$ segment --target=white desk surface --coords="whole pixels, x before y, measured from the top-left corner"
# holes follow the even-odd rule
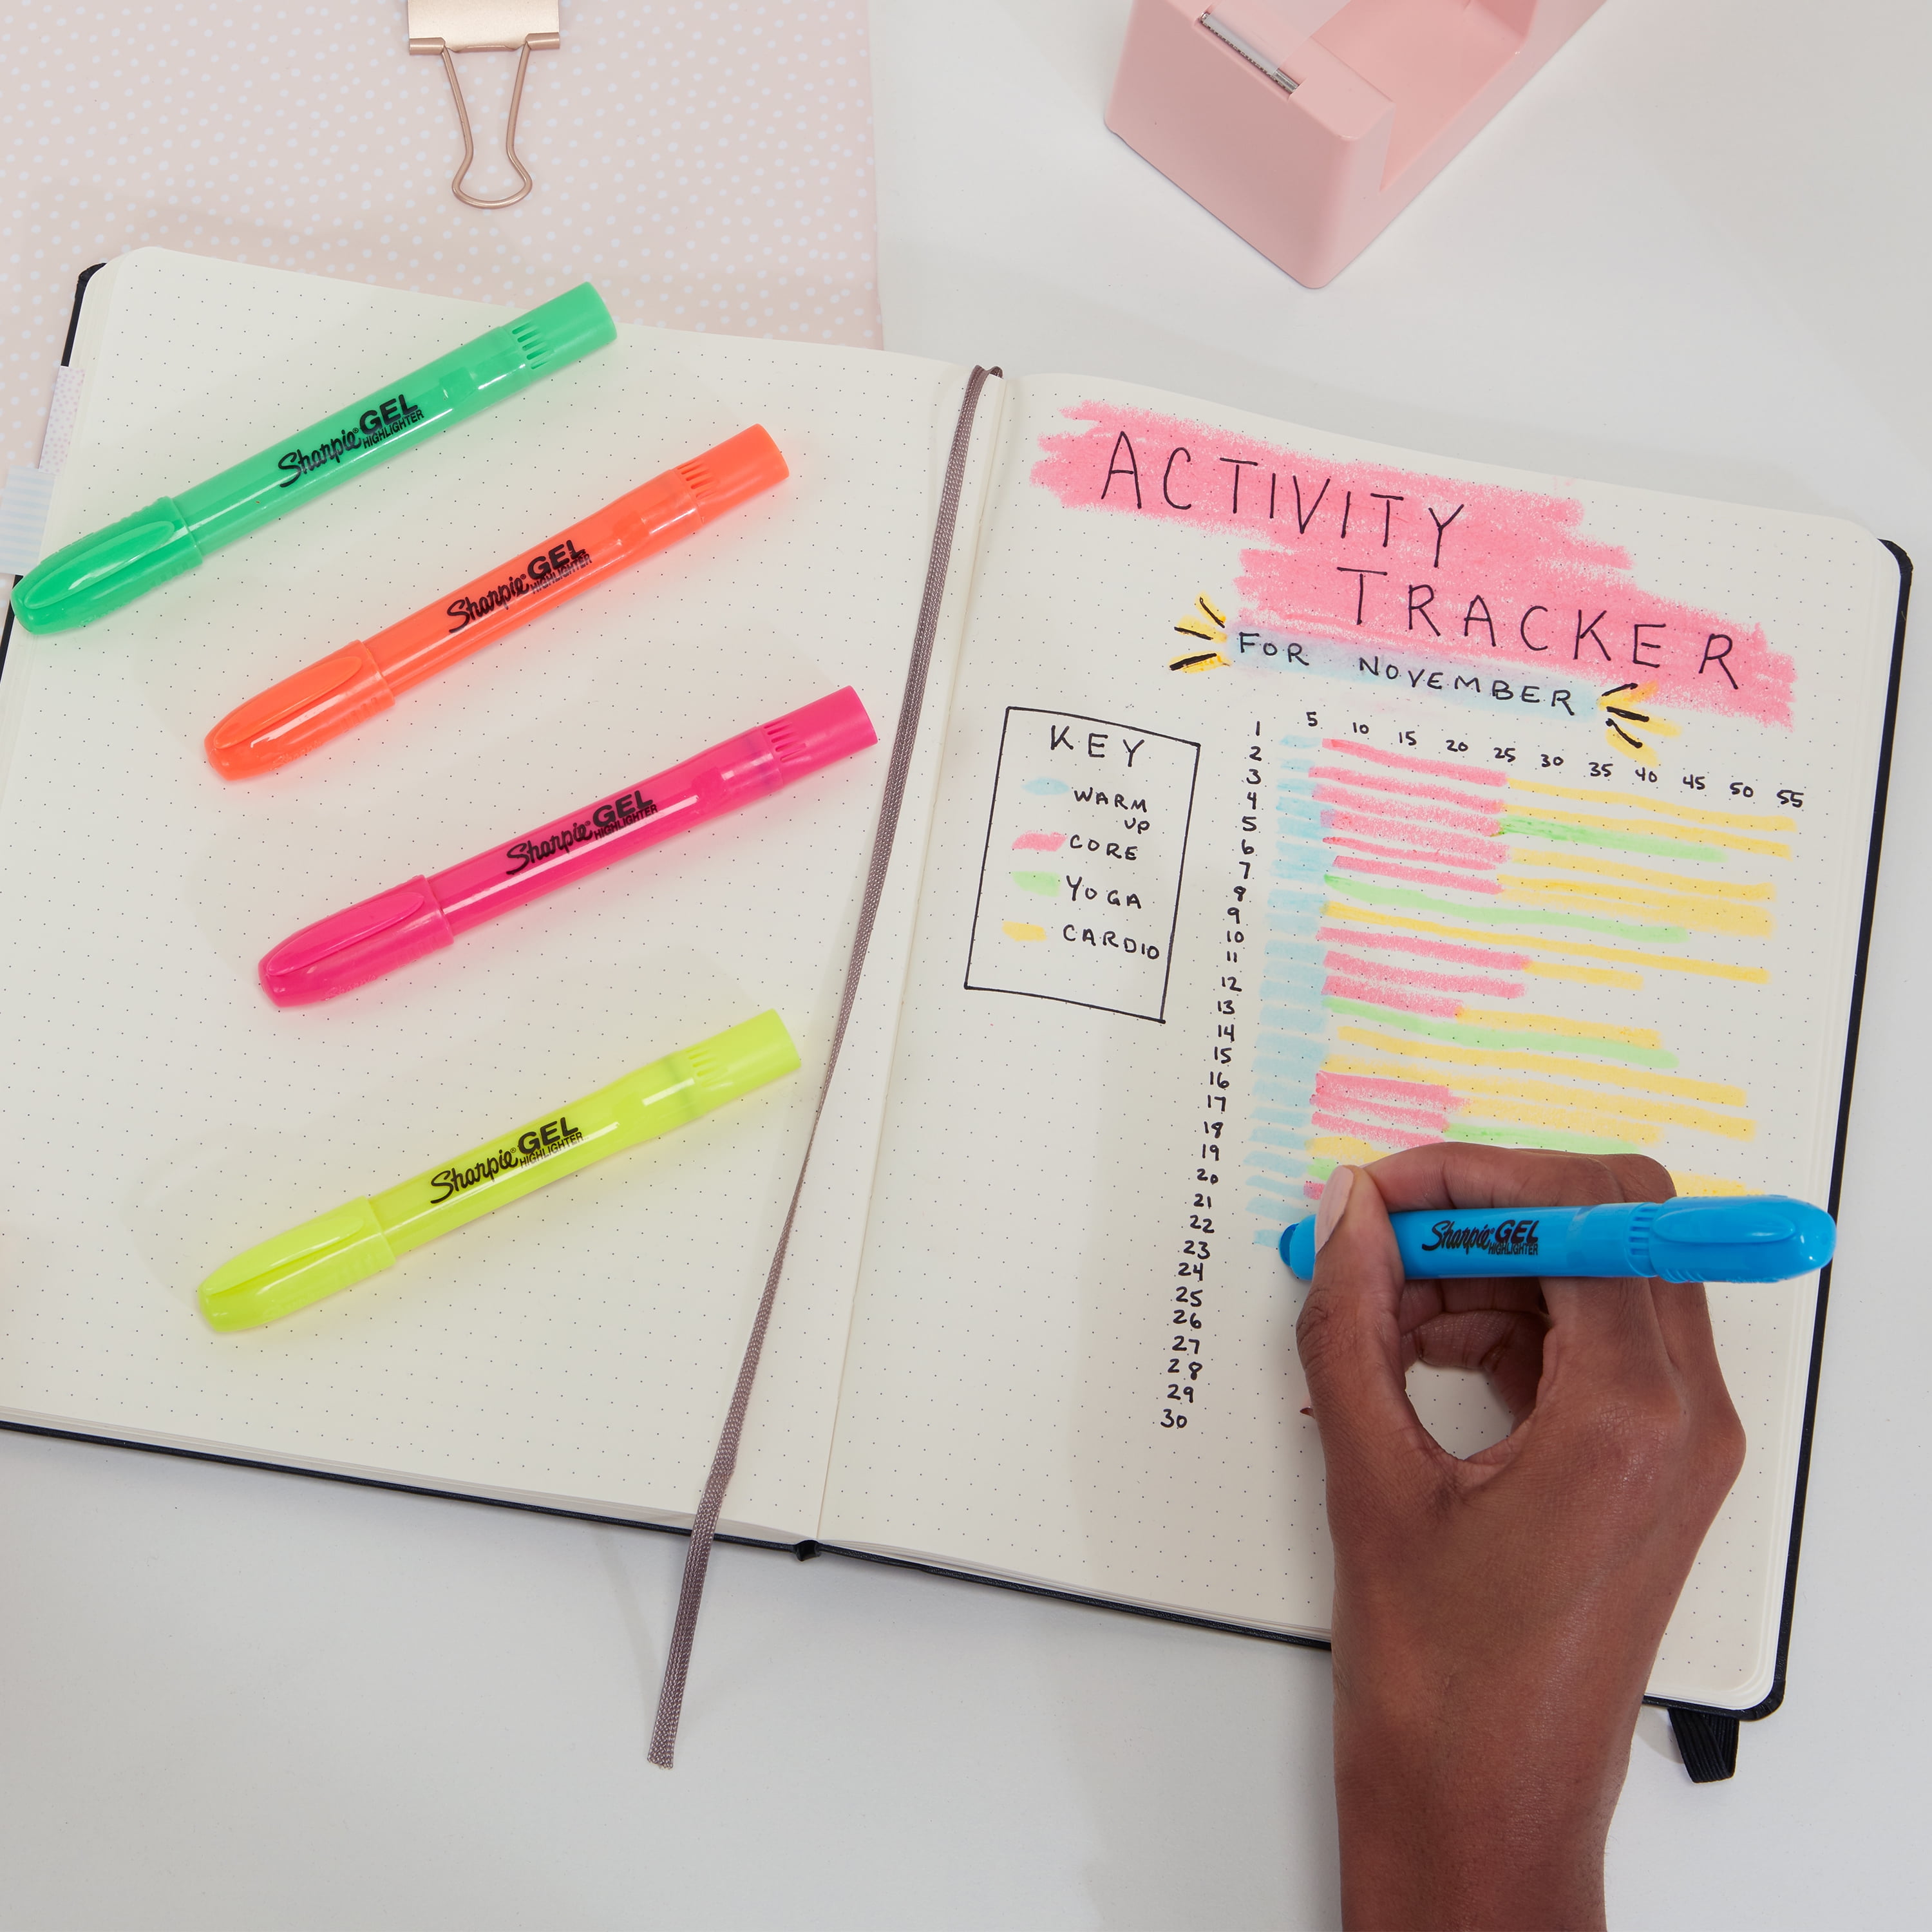
[[[674,1539],[9,1434],[0,1436],[0,1928],[229,1928],[1318,1927],[1336,1919],[1325,1657],[867,1566],[723,1550],[714,1564],[676,1772],[646,1766],[648,1726],[683,1546]],[[890,344],[942,356],[1126,376],[1424,448],[1852,516],[1932,563],[1932,388],[1927,383],[1932,9],[1904,0],[1616,0],[1337,284],[1311,294],[1275,272],[1105,133],[1100,119],[1127,0],[874,0],[883,280]],[[1924,1191],[1910,1121],[1932,1042],[1916,972],[1931,938],[1932,686],[1909,662],[1786,1708],[1746,1732],[1734,1783],[1690,1786],[1657,1713],[1645,1714],[1610,1850],[1612,1918],[1622,1927],[1892,1928],[1924,1922],[1920,1833],[1932,1697],[1926,1640],[1928,1412],[1909,1226]]]

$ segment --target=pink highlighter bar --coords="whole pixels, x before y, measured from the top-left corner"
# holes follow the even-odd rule
[[[260,962],[260,978],[271,999],[280,1006],[314,1003],[342,994],[453,943],[458,934],[663,839],[778,790],[876,742],[876,734],[856,692],[849,687],[733,738],[680,764],[437,874],[418,878],[304,928],[277,946]]]

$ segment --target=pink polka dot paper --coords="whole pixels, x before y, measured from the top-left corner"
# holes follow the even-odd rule
[[[487,213],[463,207],[449,192],[462,146],[441,61],[409,54],[404,0],[76,0],[28,31],[26,10],[10,9],[22,58],[9,63],[0,103],[0,466],[35,463],[77,274],[88,264],[145,244],[524,308],[587,278],[622,322],[873,346],[879,343],[866,22],[862,0],[563,0],[561,50],[531,56],[518,146],[536,189],[515,208]],[[500,149],[515,56],[490,52],[457,56],[478,141],[470,190],[496,196],[516,185]]]

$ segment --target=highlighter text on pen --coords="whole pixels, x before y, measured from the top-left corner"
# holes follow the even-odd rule
[[[308,450],[298,448],[284,452],[278,459],[277,467],[288,473],[279,488],[287,488],[307,475],[371,448],[423,421],[424,410],[399,394],[363,411],[357,422]]]
[[[659,808],[655,801],[638,790],[622,794],[596,807],[587,820],[578,820],[542,838],[520,840],[506,848],[506,877],[514,876],[531,867],[656,815]]]
[[[524,597],[550,590],[592,563],[592,556],[571,539],[568,538],[530,559],[522,571],[474,596],[465,593],[452,600],[446,608],[452,634]]]
[[[523,1132],[514,1146],[500,1148],[464,1167],[446,1168],[431,1175],[432,1204],[440,1204],[464,1190],[538,1162],[558,1150],[583,1140],[583,1133],[562,1115]]]
[[[1538,1219],[1511,1219],[1473,1226],[1458,1227],[1452,1220],[1441,1220],[1432,1224],[1431,1240],[1421,1244],[1421,1252],[1466,1250],[1504,1256],[1537,1256],[1540,1251]]]

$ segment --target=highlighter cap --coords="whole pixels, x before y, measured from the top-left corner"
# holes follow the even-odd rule
[[[682,1060],[694,1078],[692,1103],[694,1113],[708,1112],[799,1068],[800,1057],[776,1010],[770,1010],[682,1052],[674,1058]]]
[[[366,644],[358,641],[348,645],[252,698],[226,716],[208,733],[203,742],[206,754],[218,772],[230,779],[257,775],[280,766],[394,703],[394,694]]]
[[[877,742],[877,734],[855,689],[848,687],[764,724],[762,728],[788,784]]]
[[[78,628],[108,614],[200,563],[203,558],[182,512],[171,499],[163,497],[142,510],[75,541],[44,559],[16,585],[11,596],[14,615],[24,629],[35,634]]]
[[[614,340],[615,325],[603,301],[587,281],[491,330],[430,365],[425,372],[444,380],[449,404],[456,419],[471,416]]]
[[[506,326],[523,349],[533,377],[578,359],[615,340],[616,325],[604,302],[592,284],[586,281],[530,310]]]
[[[1630,1244],[1634,1269],[1636,1274],[1670,1281],[1770,1282],[1793,1279],[1820,1268],[1832,1259],[1835,1249],[1835,1224],[1826,1211],[1801,1200],[1775,1196],[1743,1198],[1682,1197],[1658,1204],[1633,1228]]]
[[[257,970],[264,989],[278,1006],[310,1004],[338,995],[453,943],[454,937],[428,879],[419,877],[308,926],[282,942],[262,959]]]
[[[776,443],[762,426],[754,425],[676,468],[697,500],[699,523],[707,523],[740,503],[787,479],[790,472]]]
[[[362,1198],[259,1244],[229,1262],[201,1284],[197,1297],[202,1312],[212,1328],[224,1332],[253,1328],[280,1318],[387,1269],[395,1258],[368,1199]]]

